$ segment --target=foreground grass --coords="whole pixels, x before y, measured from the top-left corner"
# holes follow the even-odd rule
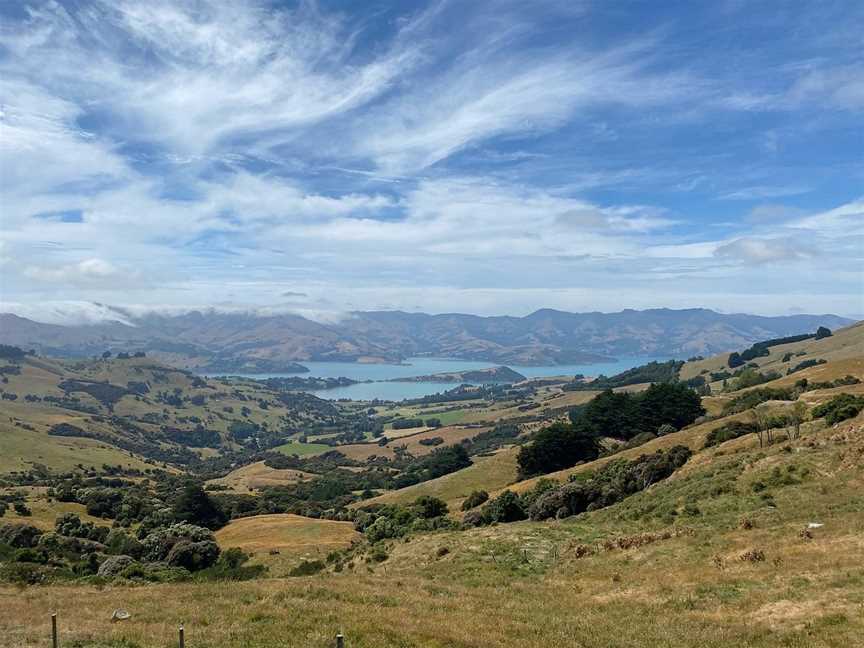
[[[814,431],[793,444],[779,444],[763,451],[739,442],[698,457],[691,468],[615,506],[562,521],[521,523],[425,535],[388,544],[389,559],[379,564],[357,555],[344,571],[300,578],[273,578],[250,582],[155,585],[135,587],[50,586],[21,589],[0,587],[0,647],[45,647],[52,610],[58,612],[65,646],[115,648],[161,648],[174,645],[177,625],[185,622],[189,647],[252,648],[332,645],[335,632],[345,632],[348,647],[582,647],[589,648],[682,647],[819,648],[860,646],[864,621],[864,418],[835,428]],[[111,611],[120,606],[131,611],[132,620],[111,625]],[[822,526],[804,531],[811,522]]]

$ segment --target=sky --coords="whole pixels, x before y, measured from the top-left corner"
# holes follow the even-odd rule
[[[295,312],[323,320],[353,310],[389,309],[522,315],[544,307],[573,311],[698,307],[773,315],[807,312],[861,316],[864,305],[864,2],[819,3],[559,0],[258,2],[250,0],[14,0],[0,7],[0,309],[44,320],[102,318],[103,304],[170,311],[204,307]]]

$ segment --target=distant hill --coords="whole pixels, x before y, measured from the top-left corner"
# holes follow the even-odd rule
[[[526,380],[525,376],[505,366],[484,369],[472,370],[458,372],[445,372],[428,375],[391,379],[391,382],[428,382],[451,383],[514,383]]]
[[[302,361],[396,362],[411,356],[434,356],[512,364],[535,365],[597,362],[623,355],[690,356],[715,354],[745,348],[756,341],[814,331],[819,325],[837,329],[853,321],[833,315],[802,315],[767,317],[743,314],[722,314],[707,309],[623,311],[616,313],[571,313],[543,308],[525,317],[408,313],[397,311],[354,312],[335,323],[320,323],[295,314],[267,315],[195,311],[179,315],[150,314],[139,318],[117,308],[118,320],[85,325],[64,326],[40,323],[11,314],[0,314],[0,343],[13,344],[45,354],[70,357],[99,355],[104,351],[145,351],[151,356],[183,368],[212,372],[303,372]]]

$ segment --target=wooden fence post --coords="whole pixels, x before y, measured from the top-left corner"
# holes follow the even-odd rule
[[[184,627],[182,624],[179,627],[179,648],[185,648]]]
[[[58,648],[59,644],[58,640],[57,619],[57,613],[52,613],[51,617],[52,631],[52,644],[53,648]]]
[[[340,633],[336,635],[336,648],[344,648],[344,639],[343,635]]]

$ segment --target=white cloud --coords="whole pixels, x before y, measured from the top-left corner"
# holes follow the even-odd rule
[[[717,247],[714,252],[714,256],[755,264],[795,261],[816,256],[816,251],[800,242],[790,238],[761,239],[753,238],[740,238]]]
[[[131,278],[137,278],[138,273],[125,271],[105,260],[97,258],[89,258],[73,264],[61,266],[26,266],[22,273],[29,278],[58,285],[70,284],[75,285],[119,285]]]

